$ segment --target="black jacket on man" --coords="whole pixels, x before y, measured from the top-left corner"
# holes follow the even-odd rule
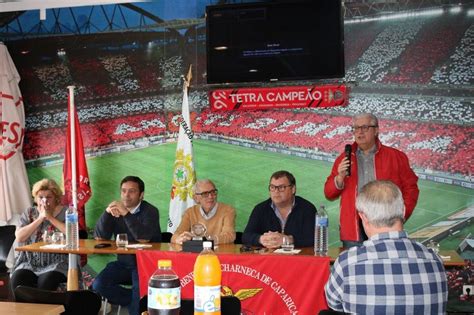
[[[283,232],[280,221],[271,206],[272,202],[270,198],[255,206],[252,212],[242,237],[242,243],[247,245],[258,246],[262,246],[259,241],[260,236],[268,231],[279,232],[293,236],[295,247],[308,247],[314,245],[314,235],[316,208],[311,202],[299,196],[295,196],[295,201],[294,206],[290,214],[288,215],[285,227]]]
[[[158,209],[146,201],[142,200],[138,211],[133,214],[129,213],[125,216],[115,217],[105,211],[99,219],[95,227],[95,236],[99,238],[108,239],[120,233],[126,233],[128,237],[129,242],[136,242],[140,239],[149,240],[152,242],[161,242],[161,231],[159,221],[159,214]],[[130,265],[136,265],[135,255],[118,255],[117,260]]]

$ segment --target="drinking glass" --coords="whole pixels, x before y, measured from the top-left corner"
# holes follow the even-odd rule
[[[52,242],[51,241],[51,236],[47,230],[45,230],[42,235],[42,238],[43,242],[48,243]]]
[[[281,248],[285,251],[292,251],[294,248],[294,240],[292,235],[283,235]]]
[[[433,240],[430,240],[428,244],[426,246],[427,248],[432,249],[435,254],[439,254],[439,250],[440,244]]]
[[[51,237],[51,241],[53,244],[60,245],[64,245],[64,234],[60,232],[54,232]]]
[[[116,235],[116,244],[118,248],[122,248],[124,249],[128,244],[128,237],[126,233],[121,233]]]

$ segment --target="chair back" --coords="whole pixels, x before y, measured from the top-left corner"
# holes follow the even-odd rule
[[[221,313],[224,315],[241,315],[241,302],[237,297],[233,296],[221,296]],[[180,315],[194,315],[194,299],[182,299],[181,302]],[[143,312],[147,311],[147,296],[145,295],[140,299],[139,310],[140,314]]]
[[[88,239],[88,234],[87,230],[80,229],[79,232],[79,239]]]
[[[0,273],[5,273],[8,269],[5,264],[9,253],[15,239],[15,234],[16,226],[12,225],[6,225],[4,226],[0,226]]]
[[[161,238],[162,238],[161,242],[164,243],[170,243],[172,235],[174,235],[170,232],[161,232]]]
[[[242,236],[243,232],[236,232],[236,237],[234,241],[234,244],[242,244]]]
[[[45,290],[19,285],[14,291],[15,300],[19,302],[45,304],[55,304],[64,305],[65,311],[61,314],[68,315],[91,314],[96,314],[99,312],[101,305],[101,296],[93,291],[87,290],[65,291],[62,292]]]

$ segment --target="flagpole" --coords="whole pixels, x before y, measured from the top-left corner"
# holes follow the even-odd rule
[[[69,101],[69,110],[70,116],[69,114],[70,132],[70,144],[71,154],[70,158],[71,162],[71,173],[72,179],[71,183],[73,207],[77,210],[77,186],[76,163],[76,152],[75,136],[74,103],[74,92],[75,86],[68,86],[70,103]]]
[[[71,154],[70,158],[71,164],[71,173],[72,179],[71,183],[73,206],[77,212],[77,185],[76,176],[76,154],[75,131],[75,120],[74,97],[74,86],[68,86],[69,94],[69,114],[70,136],[70,150]],[[71,281],[68,280],[67,285],[67,290],[79,290],[78,278],[79,279],[77,266],[78,262],[78,256],[75,254],[68,254],[69,262],[68,277]]]

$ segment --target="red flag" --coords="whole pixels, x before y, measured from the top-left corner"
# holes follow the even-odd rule
[[[91,190],[89,178],[83,145],[83,142],[77,114],[74,106],[73,112],[75,135],[75,153],[76,169],[77,205],[79,220],[79,230],[83,230],[86,231],[85,212],[85,204],[91,196]],[[65,158],[63,168],[63,177],[65,196],[64,202],[69,205],[73,204],[72,187],[72,170],[71,147],[71,127],[70,129],[71,113],[70,106],[68,106],[68,110],[66,150]],[[69,94],[68,101],[68,105],[71,101],[71,98]]]

